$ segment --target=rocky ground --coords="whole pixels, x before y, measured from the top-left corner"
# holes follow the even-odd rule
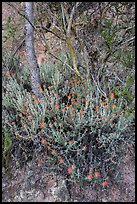
[[[133,154],[129,152],[125,157],[123,162],[120,167],[120,171],[122,176],[121,183],[109,186],[106,190],[103,191],[98,189],[94,190],[89,186],[83,187],[77,185],[73,185],[70,190],[66,184],[65,178],[61,175],[57,175],[52,171],[48,171],[45,165],[46,155],[41,161],[41,155],[36,159],[27,163],[22,169],[17,166],[15,162],[13,162],[10,172],[12,176],[9,178],[8,174],[3,170],[2,187],[2,202],[66,202],[64,201],[71,202],[130,202],[135,202],[135,162]]]

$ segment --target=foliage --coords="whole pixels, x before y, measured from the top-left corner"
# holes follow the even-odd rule
[[[3,161],[7,164],[9,152],[12,147],[12,138],[16,142],[22,140],[28,142],[32,141],[37,144],[39,148],[44,146],[45,154],[47,151],[47,159],[45,163],[49,168],[65,175],[69,181],[82,184],[86,183],[90,183],[92,187],[99,186],[106,187],[112,181],[118,181],[119,165],[123,158],[129,144],[134,144],[133,129],[131,133],[130,131],[135,120],[134,113],[134,96],[130,91],[134,81],[134,44],[126,43],[134,35],[134,18],[121,23],[121,15],[123,18],[122,9],[127,12],[128,3],[116,3],[108,4],[109,12],[105,9],[106,5],[102,2],[100,7],[95,8],[96,20],[89,9],[83,14],[75,18],[75,22],[73,22],[69,38],[66,42],[66,51],[63,46],[61,53],[57,53],[56,61],[48,60],[39,67],[41,84],[38,85],[43,98],[39,99],[32,93],[29,68],[23,64],[22,69],[18,69],[19,59],[15,55],[10,65],[4,67],[3,74],[3,96],[2,100],[3,113],[2,117],[3,123]],[[56,28],[64,34],[61,9],[60,4],[52,3],[48,3],[47,13],[53,15],[46,17],[50,22],[54,21],[57,22]],[[78,71],[83,76],[77,61],[78,57],[80,66],[84,64],[84,68],[81,66],[84,71],[89,77],[87,81],[78,79],[74,74],[74,70]],[[16,32],[9,17],[7,21],[7,36],[6,41],[10,37],[9,32],[13,38]],[[39,4],[36,2],[36,6],[39,5],[42,22],[45,17],[43,14],[46,9],[46,2]],[[68,5],[64,11],[70,15],[74,2],[70,4],[66,2],[64,5]],[[64,53],[69,49],[73,67],[71,67],[68,59]],[[80,51],[76,49],[76,41],[82,42]],[[108,88],[106,96],[102,96],[103,90]],[[4,58],[8,61],[9,57],[5,53]],[[110,17],[111,11],[114,15],[114,18]],[[38,18],[35,22],[39,23]],[[102,6],[103,10],[99,10]],[[71,31],[75,30],[75,34]],[[124,46],[120,46],[124,42]],[[100,16],[97,12],[100,11]],[[84,19],[86,19],[86,26]]]
[[[8,163],[9,163],[10,151],[12,144],[11,135],[10,134],[4,126],[3,129],[3,143],[2,150],[3,148],[2,155],[2,164],[7,170],[9,168]]]
[[[14,37],[16,32],[16,28],[12,22],[11,19],[11,17],[7,17],[7,20],[4,26],[6,31],[6,33],[3,37],[5,43],[9,38],[13,37],[12,38]]]
[[[134,75],[130,75],[132,76],[128,76],[124,87],[122,91],[117,91],[119,90],[115,87],[114,86],[114,91],[117,96],[118,94],[118,97],[122,97],[127,99],[127,101],[128,99],[130,103],[133,101],[134,97],[129,90],[133,84],[133,83],[135,79],[134,80]]]
[[[82,82],[74,78],[66,80],[61,80],[61,83],[53,83],[52,78],[48,78],[49,84],[43,84],[43,86],[38,86],[43,96],[42,100],[38,100],[35,95],[24,90],[22,84],[19,85],[13,77],[8,77],[6,87],[8,94],[3,94],[3,105],[7,107],[14,107],[15,111],[9,115],[8,121],[4,123],[17,139],[21,138],[25,140],[30,140],[41,143],[47,149],[48,155],[47,161],[50,165],[50,168],[62,173],[67,176],[67,179],[72,182],[80,182],[78,183],[88,182],[93,186],[102,184],[104,180],[110,183],[109,177],[115,174],[116,167],[120,162],[126,149],[125,139],[128,144],[128,139],[124,133],[128,128],[134,119],[134,115],[130,114],[126,118],[127,101],[121,97],[116,98],[114,93],[109,93],[108,98],[104,98],[103,99],[94,83],[90,84],[86,82]],[[99,176],[95,176],[97,171]],[[8,106],[5,102],[9,101]]]

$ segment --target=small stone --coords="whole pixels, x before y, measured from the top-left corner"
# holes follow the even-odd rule
[[[26,193],[22,190],[20,190],[20,197],[23,198],[24,198],[25,194]]]
[[[5,174],[6,172],[6,171],[4,167],[2,167],[2,173]]]
[[[40,192],[36,199],[37,202],[40,202],[44,201],[44,193],[42,192]]]
[[[22,198],[20,196],[16,195],[13,199],[13,202],[22,202]],[[8,201],[6,202],[10,202],[12,201]]]
[[[44,202],[55,202],[55,200],[53,196],[49,196],[51,197],[46,197],[44,200]]]
[[[103,198],[102,197],[102,202],[108,202],[107,199]]]
[[[8,185],[6,183],[2,183],[2,188],[4,188]]]
[[[68,201],[70,198],[66,185],[66,183],[63,177],[62,176],[58,176],[58,185],[54,185],[50,188],[50,192],[51,191],[54,198],[61,201],[61,202],[66,201]]]

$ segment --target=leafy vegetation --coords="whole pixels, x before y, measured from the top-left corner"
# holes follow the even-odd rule
[[[91,31],[90,26],[94,26],[95,18],[91,24],[91,13],[79,16],[77,23],[83,22],[83,18],[87,19],[86,25],[77,29],[73,37],[73,34],[66,43],[67,48],[63,47],[61,51],[57,52],[53,56],[57,59],[54,63],[49,59],[39,66],[41,84],[37,84],[43,98],[40,99],[32,92],[30,71],[25,63],[19,68],[20,60],[17,53],[14,55],[17,57],[12,60],[13,64],[9,63],[8,59],[4,56],[2,93],[3,95],[2,100],[3,112],[2,116],[3,124],[3,165],[8,168],[9,153],[11,149],[18,152],[14,145],[19,141],[32,142],[32,144],[38,144],[39,147],[43,147],[48,156],[45,164],[51,169],[66,176],[66,179],[73,183],[89,184],[93,187],[99,186],[105,187],[112,182],[118,182],[119,166],[129,146],[134,143],[134,123],[135,119],[134,114],[134,90],[131,89],[134,85],[134,43],[126,44],[127,38],[131,38],[134,32],[134,26],[130,25],[131,29],[129,29],[126,36],[124,25],[133,23],[133,19],[130,23],[127,19],[123,26],[121,23],[122,8],[126,10],[128,4],[116,4],[108,5],[114,11],[114,17],[120,18],[115,23],[113,18],[109,17],[104,4],[104,14],[106,17],[102,19],[101,23],[95,26],[94,32]],[[11,27],[10,17],[7,22],[6,33],[12,33],[11,38],[15,38],[17,30]],[[52,8],[56,8],[55,14],[61,14],[58,23],[64,29],[62,21],[62,14],[60,6],[54,2]],[[71,11],[74,5],[65,3],[66,7],[63,12]],[[35,16],[35,22],[41,21],[41,17]],[[83,42],[80,51],[76,48],[79,48],[79,42]],[[124,38],[124,42],[125,48],[121,47]],[[36,4],[40,10],[41,4]],[[65,39],[65,32],[61,32]],[[85,32],[81,33],[84,28]]]
[[[79,182],[88,181],[94,184],[101,184],[105,180],[109,182],[108,178],[113,175],[114,178],[114,171],[121,160],[123,155],[126,150],[126,145],[124,141],[128,141],[128,137],[124,134],[134,119],[134,115],[131,113],[126,116],[127,110],[127,100],[122,97],[122,94],[116,96],[114,92],[109,93],[106,98],[102,98],[102,97],[94,83],[90,84],[86,82],[82,82],[74,78],[64,80],[60,77],[57,81],[52,79],[54,75],[60,71],[56,68],[59,66],[54,66],[54,71],[51,69],[47,69],[47,62],[40,68],[46,67],[45,71],[50,70],[44,77],[52,76],[48,78],[48,83],[43,84],[39,88],[43,96],[41,100],[37,99],[35,95],[26,91],[21,84],[19,85],[14,77],[10,76],[7,80],[6,86],[7,92],[3,96],[3,106],[7,107],[12,107],[16,110],[9,116],[8,120],[3,118],[4,122],[4,128],[8,128],[17,139],[22,138],[25,140],[31,140],[37,143],[39,143],[47,149],[49,155],[46,163],[50,163],[50,167],[55,170],[69,176],[69,180],[73,182]],[[99,173],[99,178],[94,177],[95,172]],[[88,179],[92,175],[95,179]],[[126,84],[130,85],[128,79]],[[41,76],[45,73],[41,71]],[[50,63],[48,67],[52,67]]]

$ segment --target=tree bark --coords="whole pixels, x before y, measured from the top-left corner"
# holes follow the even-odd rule
[[[41,98],[40,87],[40,79],[39,68],[35,52],[34,45],[34,25],[33,27],[34,18],[33,3],[35,2],[24,2],[25,6],[25,11],[26,19],[28,19],[25,23],[26,34],[25,41],[26,45],[26,49],[27,59],[31,76],[31,84],[33,93],[39,98]]]

